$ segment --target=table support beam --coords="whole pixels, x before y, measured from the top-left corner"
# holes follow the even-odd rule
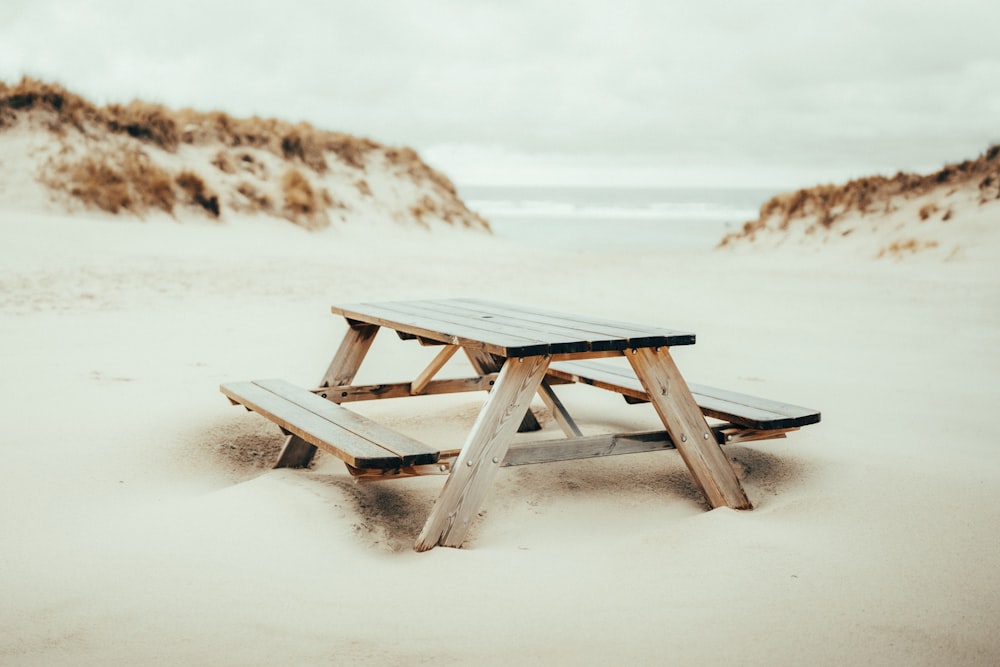
[[[713,508],[725,506],[735,509],[748,509],[752,507],[728,459],[717,443],[708,424],[666,347],[626,350],[625,354],[636,373],[682,458]]]
[[[539,394],[551,412],[554,419],[564,433],[569,438],[573,438],[582,437],[582,433],[572,417],[559,398],[552,389],[547,379],[541,383],[539,390]]]
[[[458,346],[446,346],[438,353],[432,361],[417,377],[411,384],[411,395],[419,395],[423,393],[431,381],[436,375],[458,350]]]
[[[321,382],[322,387],[349,385],[353,380],[373,341],[380,327],[375,325],[351,322],[343,339]],[[304,468],[309,466],[317,451],[316,447],[294,435],[287,436],[275,468]]]
[[[465,347],[464,350],[474,370],[481,375],[498,372],[502,366],[503,358],[495,357],[490,353],[471,348]],[[532,432],[541,430],[542,427],[530,409],[525,412],[523,420],[519,427],[518,432]]]
[[[351,323],[342,341],[321,382],[320,386],[325,387],[351,384],[379,329],[378,325]]]
[[[438,545],[457,547],[461,545],[492,484],[531,400],[538,390],[550,362],[547,356],[530,357],[509,359],[504,363],[499,376],[466,441],[415,545],[416,551],[426,551]]]

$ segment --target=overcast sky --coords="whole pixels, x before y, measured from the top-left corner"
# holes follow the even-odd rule
[[[149,3],[132,0],[0,0],[0,78],[11,84],[25,74],[60,83],[100,103],[145,99],[174,106],[281,117],[414,148],[459,184],[491,182],[671,185],[742,185],[789,187],[895,170],[926,170],[976,155],[1000,140],[1000,0],[698,1],[614,0],[606,2],[448,1],[217,2],[210,0]]]

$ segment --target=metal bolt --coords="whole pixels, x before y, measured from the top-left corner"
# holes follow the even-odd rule
[[[636,355],[637,354],[637,350],[636,348],[632,348],[631,351],[632,355]]]
[[[346,392],[342,392],[342,397],[347,397],[348,395],[348,393]]]
[[[442,465],[439,466],[439,470],[442,472],[446,472],[447,470],[447,465],[442,464]]]
[[[686,442],[687,441],[687,437],[686,434],[682,434],[681,436],[681,440],[682,442]]]
[[[499,458],[494,456],[492,460],[494,464],[500,463],[499,462]]]
[[[710,436],[709,437],[709,432],[708,434],[707,432],[703,434],[703,439],[708,440]]]
[[[474,461],[470,460],[467,463],[468,468],[473,466],[473,462]]]
[[[327,394],[322,392],[321,397],[325,399],[326,397],[327,399]]]
[[[727,435],[726,438],[727,442],[731,442],[733,438],[733,436],[731,435]]]

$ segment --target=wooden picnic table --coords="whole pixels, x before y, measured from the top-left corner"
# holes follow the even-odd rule
[[[318,446],[343,459],[354,476],[380,479],[430,473],[447,473],[447,480],[414,546],[419,552],[439,545],[460,547],[500,467],[671,448],[677,449],[711,507],[752,508],[749,501],[720,444],[777,437],[820,419],[818,411],[697,385],[694,394],[671,358],[671,346],[694,344],[693,333],[476,299],[440,299],[337,305],[331,311],[347,320],[348,328],[318,388],[305,390],[278,379],[224,384],[220,389],[233,401],[274,420],[288,436],[277,467],[307,467]],[[477,390],[490,392],[463,446],[457,452],[427,445],[344,408],[342,403]],[[620,393],[630,402],[651,402],[666,431],[585,437],[551,386],[569,382],[582,382]],[[371,385],[352,384],[378,330],[391,329],[402,339],[442,348],[430,363],[413,381]],[[538,393],[567,438],[515,443],[515,433],[539,428],[528,406]],[[470,378],[435,379],[439,371],[461,349],[478,375]],[[628,365],[615,367],[596,360],[613,357],[627,359]],[[705,416],[726,421],[711,426]]]

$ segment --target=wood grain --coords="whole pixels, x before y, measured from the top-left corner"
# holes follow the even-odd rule
[[[687,466],[712,507],[728,506],[734,509],[748,509],[752,507],[728,459],[714,439],[706,420],[666,347],[633,349],[626,354],[634,370]]]
[[[379,329],[377,325],[361,323],[351,323],[335,355],[321,381],[320,386],[349,385],[353,380],[373,341]]]
[[[431,362],[412,382],[410,393],[413,395],[419,395],[423,393],[429,383],[458,350],[459,348],[455,346],[446,346],[437,354]]]
[[[539,393],[542,399],[550,410],[557,424],[567,437],[573,438],[582,436],[582,433],[577,425],[559,398],[552,389],[548,382],[544,381],[540,384]]]
[[[501,370],[500,375],[458,457],[439,497],[415,544],[416,551],[425,551],[439,545],[457,547],[461,545],[471,524],[491,486],[530,401],[540,385],[549,363],[545,356],[508,359]]]
[[[479,374],[496,373],[502,368],[504,362],[504,358],[492,354],[480,349],[463,348],[473,368]],[[532,432],[540,430],[542,427],[533,413],[529,408],[525,413],[521,423],[517,432]]]

